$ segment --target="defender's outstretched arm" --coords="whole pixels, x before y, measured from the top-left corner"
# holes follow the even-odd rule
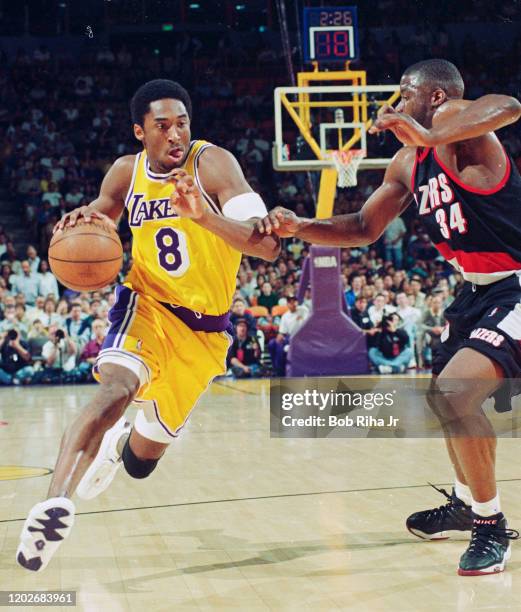
[[[294,236],[315,244],[345,247],[368,245],[376,241],[381,235],[389,223],[406,209],[412,199],[409,184],[416,149],[404,148],[397,153],[386,171],[382,185],[373,192],[360,211],[356,213],[340,215],[326,219],[310,219],[297,217],[293,212],[281,207],[274,208],[264,219],[257,222],[258,232],[268,234],[275,233],[281,236]]]
[[[513,97],[496,94],[490,94],[473,101],[455,99],[444,102],[435,113],[432,120],[432,125],[430,129],[421,125],[408,114],[400,112],[389,106],[383,108],[373,126],[369,129],[369,133],[374,134],[386,130],[394,131],[403,143],[416,146],[433,147],[478,138],[517,121],[521,116],[521,103]]]

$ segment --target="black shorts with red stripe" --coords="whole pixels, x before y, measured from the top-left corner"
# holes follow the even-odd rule
[[[454,355],[462,348],[469,347],[487,356],[500,365],[505,378],[514,378],[521,377],[521,271],[500,281],[487,285],[475,285],[467,281],[456,298],[444,313],[448,324],[441,337],[441,342],[434,355],[432,373],[438,375]]]

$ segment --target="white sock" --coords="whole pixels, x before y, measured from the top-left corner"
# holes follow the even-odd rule
[[[479,516],[484,517],[492,516],[501,512],[499,495],[498,492],[494,498],[486,502],[480,502],[472,501],[472,509],[473,513]]]
[[[455,481],[454,488],[456,496],[467,505],[470,506],[472,503],[472,495],[470,489],[467,485],[460,482],[456,476]]]

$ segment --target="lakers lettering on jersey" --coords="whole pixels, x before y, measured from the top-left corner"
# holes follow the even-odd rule
[[[208,315],[220,315],[229,309],[235,288],[235,280],[242,255],[216,235],[200,226],[191,219],[178,217],[170,204],[170,196],[175,188],[168,176],[151,171],[145,150],[136,157],[131,185],[125,202],[133,238],[132,254],[133,264],[125,283],[130,288],[160,301],[180,306]],[[200,182],[197,168],[200,155],[211,144],[200,139],[192,142],[183,168],[193,177],[209,205],[220,215],[220,210],[207,194]]]

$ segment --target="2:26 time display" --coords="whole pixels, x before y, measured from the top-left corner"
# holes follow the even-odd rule
[[[348,26],[353,25],[353,19],[351,11],[343,10],[339,10],[337,11],[321,11],[319,14],[319,22],[320,26],[330,26],[334,25],[341,26]]]

